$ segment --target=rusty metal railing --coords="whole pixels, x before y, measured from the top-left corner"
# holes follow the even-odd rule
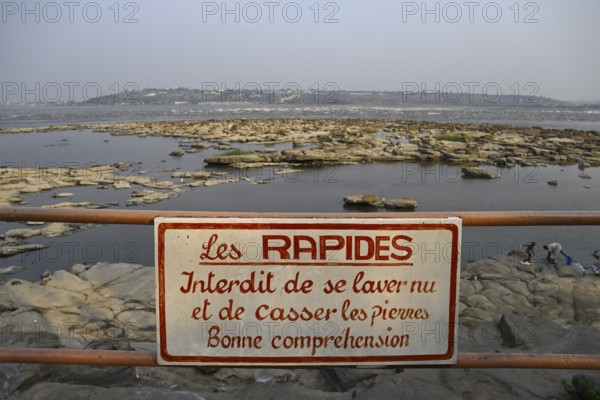
[[[319,218],[343,217],[352,218],[434,218],[461,217],[463,226],[520,226],[600,225],[600,211],[538,211],[454,212],[368,213],[312,213],[308,214],[296,213],[256,213],[159,211],[155,210],[95,210],[22,208],[0,207],[0,221],[29,221],[153,225],[155,217],[222,217]],[[155,352],[135,351],[57,349],[24,348],[0,348],[0,363],[30,363],[53,364],[143,366],[150,367],[159,366]],[[459,353],[457,363],[451,368],[527,368],[550,369],[577,369],[600,370],[600,355],[572,354],[492,353]],[[446,366],[427,366],[437,368]]]
[[[154,367],[160,366],[157,362],[156,353],[144,351],[100,350],[54,349],[27,348],[0,348],[0,363],[25,363],[58,364],[91,365],[108,365]],[[581,369],[596,370],[600,369],[600,355],[546,354],[500,353],[459,353],[457,363],[450,368],[476,368],[495,369],[508,368],[517,369],[521,368],[558,369]],[[449,366],[430,365],[422,367],[433,368],[445,368]]]
[[[190,218],[223,217],[274,218],[305,218],[309,217],[320,218],[346,217],[351,218],[436,218],[457,217],[462,218],[462,226],[485,226],[580,225],[600,225],[600,211],[517,211],[471,212],[412,212],[408,213],[396,212],[360,213],[279,213],[233,212],[180,211],[166,210],[108,210],[68,209],[20,208],[0,207],[0,221],[35,221],[112,224],[153,225],[155,217],[186,217]]]

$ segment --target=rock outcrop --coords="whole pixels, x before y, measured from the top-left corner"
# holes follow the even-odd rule
[[[73,398],[111,399],[117,397],[136,399],[221,399],[274,398],[287,397],[295,399],[355,399],[392,398],[406,396],[457,399],[534,399],[567,398],[560,380],[570,381],[576,372],[555,370],[399,369],[257,369],[149,367],[96,367],[20,364],[0,364],[0,398],[58,400]],[[459,352],[523,352],[600,354],[599,339],[600,313],[596,311],[600,296],[598,276],[583,276],[576,267],[521,265],[518,257],[476,261],[462,267],[458,340]],[[93,266],[74,265],[70,272],[63,270],[56,271],[37,283],[16,279],[6,281],[0,287],[0,346],[67,348],[115,349],[123,351],[155,351],[155,292],[154,269],[140,265],[99,263]],[[591,379],[600,379],[600,372],[590,372]]]
[[[487,166],[483,166],[481,167],[465,167],[461,169],[463,177],[473,179],[489,179],[491,180],[499,178],[498,169],[497,167]]]
[[[0,168],[0,206],[7,206],[15,204],[27,204],[19,195],[29,194],[70,187],[85,186],[95,186],[99,188],[104,188],[111,184],[115,189],[128,189],[135,185],[139,185],[147,188],[175,190],[183,186],[170,181],[158,181],[149,177],[127,173],[123,174],[123,169],[112,166],[95,166],[83,168]],[[68,207],[99,208],[103,206],[89,202],[62,202],[46,205],[53,208]],[[73,193],[57,193],[52,197],[59,198],[73,197]]]
[[[414,210],[418,205],[417,201],[411,198],[407,197],[402,197],[393,199],[386,200],[385,207],[390,209],[409,210]]]
[[[345,204],[355,206],[361,206],[380,207],[385,204],[385,199],[380,197],[376,195],[368,194],[353,194],[344,197],[343,200]]]
[[[299,148],[310,144],[310,147],[251,155],[250,161],[240,161],[253,163],[266,161],[308,164],[335,164],[396,161],[417,162],[440,162],[454,165],[473,166],[494,166],[503,167],[536,165],[540,163],[575,164],[585,156],[584,166],[600,166],[600,134],[596,131],[583,131],[510,126],[506,125],[486,125],[411,121],[350,119],[346,120],[324,119],[307,120],[293,119],[277,120],[269,119],[238,120],[172,121],[52,126],[35,128],[0,129],[0,133],[39,132],[63,130],[88,129],[122,135],[155,136],[174,137],[181,141],[181,147],[170,154],[181,157],[186,152],[193,152],[206,147],[207,142],[222,150],[231,148],[230,143],[253,143],[272,144],[288,142]],[[233,164],[236,156],[218,156],[208,159],[210,163]]]

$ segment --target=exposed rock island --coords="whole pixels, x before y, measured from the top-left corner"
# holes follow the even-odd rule
[[[523,166],[541,163],[572,164],[582,160],[590,166],[600,166],[600,133],[596,131],[580,131],[569,129],[551,129],[536,127],[520,127],[503,125],[448,123],[386,120],[338,119],[246,119],[238,120],[172,121],[50,126],[35,128],[0,129],[0,134],[85,129],[122,135],[155,136],[174,137],[193,149],[205,147],[200,141],[208,141],[224,146],[234,143],[252,143],[273,144],[291,142],[295,145],[293,149],[260,154],[249,154],[211,157],[206,159],[206,163],[223,164],[247,164],[251,166],[267,163],[297,163],[307,165],[318,163],[339,164],[367,162],[439,162],[464,166],[493,165],[500,167]],[[182,156],[185,152],[174,150],[174,156]]]

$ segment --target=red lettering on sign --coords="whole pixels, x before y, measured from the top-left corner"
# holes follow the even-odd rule
[[[294,249],[293,253],[296,260],[300,259],[300,253],[309,253],[311,256],[311,260],[315,260],[317,257],[317,246],[316,241],[312,237],[304,235],[294,235]],[[301,241],[308,242],[310,246],[308,247],[301,247]]]
[[[396,260],[403,261],[408,260],[412,255],[413,249],[409,246],[404,246],[398,243],[401,239],[407,242],[412,242],[412,238],[408,236],[404,235],[396,235],[392,240],[392,247],[397,250],[405,252],[405,255],[400,256],[395,253],[390,254],[391,257]]]
[[[380,235],[374,237],[363,235],[354,236],[328,235],[323,235],[316,237],[305,235],[262,235],[262,256],[264,260],[275,261],[274,256],[282,260],[300,260],[305,253],[310,261],[326,261],[330,262],[347,261],[387,261],[391,259],[399,261],[405,261],[411,258],[414,250],[407,243],[412,242],[412,238],[405,235],[388,236]]]
[[[284,235],[263,235],[262,245],[263,253],[263,259],[268,260],[269,258],[269,251],[275,251],[279,253],[279,257],[284,260],[290,259],[289,249],[291,246],[291,240],[288,236]],[[276,245],[269,242],[275,240],[283,241],[283,245]]]
[[[355,236],[355,260],[359,260],[361,261],[368,260],[372,259],[375,253],[375,245],[373,239],[367,236]],[[360,251],[365,248],[363,247],[362,243],[366,243],[366,253]]]
[[[230,249],[228,244],[224,243],[219,244],[216,249],[216,255],[210,255],[213,251],[213,247],[218,239],[218,234],[213,234],[210,238],[208,242],[203,244],[202,247],[204,251],[200,256],[200,260],[225,260],[229,258],[233,260],[238,260],[242,255],[240,251],[236,248],[235,244],[232,244]]]
[[[208,331],[208,335],[207,346],[210,348],[220,347],[225,349],[238,348],[251,348],[262,349],[262,336],[255,336],[257,337],[247,336],[225,335],[220,336],[220,328],[217,326],[211,326]]]
[[[331,250],[335,250],[335,251],[339,250],[343,248],[345,242],[343,237],[338,235],[327,235],[323,236],[319,236],[319,245],[320,249],[319,254],[319,260],[327,260],[327,251]],[[336,241],[336,244],[328,244],[328,241]]]

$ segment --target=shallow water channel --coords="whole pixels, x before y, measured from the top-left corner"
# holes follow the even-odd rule
[[[179,157],[169,156],[170,151],[187,145],[173,138],[120,136],[83,130],[11,135],[0,135],[0,166],[7,168],[85,167],[123,162],[133,165],[123,175],[142,174],[183,184],[192,180],[171,178],[172,170],[191,171],[203,170],[220,172],[222,178],[232,177],[241,178],[239,182],[206,187],[188,188],[177,197],[141,207],[148,209],[220,211],[334,212],[381,211],[385,209],[365,210],[344,206],[342,199],[345,195],[356,193],[371,193],[387,198],[408,196],[418,200],[418,211],[555,210],[598,210],[600,206],[600,168],[588,168],[584,171],[592,179],[582,179],[576,165],[568,166],[553,165],[494,170],[502,175],[499,179],[487,181],[462,179],[459,167],[439,164],[424,165],[405,163],[366,164],[305,169],[278,175],[273,167],[244,170],[228,168],[215,169],[204,166],[204,158],[221,151],[211,147]],[[154,246],[153,231],[150,226],[105,225],[69,236],[54,238],[34,237],[27,241],[47,244],[47,248],[0,259],[0,268],[13,265],[26,267],[22,273],[0,276],[0,280],[17,277],[35,280],[46,270],[68,269],[74,263],[117,262],[133,262],[154,265]],[[600,227],[517,227],[463,228],[463,262],[504,254],[532,240],[539,244],[535,259],[543,266],[544,252],[540,245],[554,241],[560,242],[566,252],[584,265],[592,262],[591,251],[600,248]],[[116,190],[111,186],[101,191],[94,186],[62,188],[21,197],[32,207],[57,203],[66,200],[53,198],[52,194],[65,191],[75,193],[68,201],[79,202],[88,201],[123,209],[133,190],[142,189],[133,185],[131,189]],[[292,148],[291,143],[272,145],[233,143],[233,147],[260,151],[267,147],[274,147],[278,150]],[[15,227],[27,227],[23,224],[0,222],[0,233]],[[547,185],[549,180],[558,180],[558,186]],[[248,181],[263,180],[266,184],[252,184]]]

